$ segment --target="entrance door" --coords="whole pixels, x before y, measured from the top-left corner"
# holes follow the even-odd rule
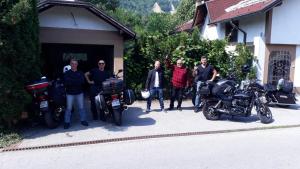
[[[106,63],[106,70],[112,73],[113,67],[113,50],[114,50],[112,45],[88,45],[66,44],[55,44],[43,43],[42,46],[42,58],[44,61],[44,73],[47,77],[52,79],[61,76],[63,72],[63,67],[69,64],[70,59],[74,58],[78,60],[79,64],[78,69],[83,72],[86,72],[98,66],[97,64],[100,59],[103,59]]]

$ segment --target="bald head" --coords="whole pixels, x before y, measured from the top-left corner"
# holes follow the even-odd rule
[[[160,61],[155,61],[155,69],[159,69],[160,67]]]

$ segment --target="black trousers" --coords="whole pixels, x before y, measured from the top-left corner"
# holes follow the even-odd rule
[[[184,88],[178,88],[173,86],[172,89],[171,93],[170,108],[174,108],[174,103],[177,98],[178,103],[177,107],[181,107],[182,101],[183,96]]]

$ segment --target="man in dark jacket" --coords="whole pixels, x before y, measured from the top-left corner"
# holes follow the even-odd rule
[[[104,70],[105,66],[105,64],[104,60],[99,60],[98,64],[98,68],[95,68],[85,73],[85,77],[87,81],[91,86],[90,87],[90,94],[91,106],[91,110],[93,115],[93,119],[96,120],[98,119],[98,113],[96,108],[95,97],[102,89],[102,82],[109,78],[110,77],[108,72]],[[105,121],[105,117],[103,112],[100,112],[100,120]]]
[[[151,106],[152,99],[157,93],[158,95],[160,106],[161,111],[162,111],[166,112],[164,108],[163,95],[163,83],[164,79],[163,75],[163,71],[161,68],[160,63],[159,61],[155,61],[155,68],[149,71],[145,87],[145,89],[150,91],[150,96],[147,101],[147,107],[146,112],[150,112],[151,110],[150,108]]]
[[[64,128],[67,129],[70,127],[71,116],[71,112],[73,104],[74,104],[74,100],[76,100],[78,104],[80,116],[81,124],[85,126],[89,126],[86,120],[86,112],[84,107],[84,103],[83,86],[85,81],[84,80],[84,76],[82,72],[77,70],[78,65],[78,61],[74,59],[70,60],[71,69],[67,71],[64,75],[64,84],[66,88],[67,103],[67,107],[65,113],[64,122]]]
[[[188,70],[184,65],[183,67],[183,63],[182,59],[178,59],[176,63],[176,65],[171,64],[171,63],[168,57],[166,57],[166,66],[173,71],[172,82],[172,88],[170,104],[169,110],[172,110],[174,107],[174,102],[176,98],[178,102],[177,109],[181,111],[182,110],[181,106],[182,100],[182,96],[185,88],[189,86],[188,81]]]
[[[201,84],[201,83],[205,83],[207,81],[212,81],[216,78],[217,72],[213,66],[207,63],[207,59],[206,56],[202,56],[201,59],[201,64],[194,70],[193,74],[195,77],[197,85],[197,93],[199,92],[199,88]],[[195,112],[199,112],[200,110],[200,102],[201,104],[200,95],[198,94],[196,94],[195,103]]]

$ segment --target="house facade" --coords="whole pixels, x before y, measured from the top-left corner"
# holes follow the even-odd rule
[[[62,0],[45,0],[38,3],[40,33],[39,37],[41,45],[41,54],[44,61],[44,73],[47,77],[54,78],[61,75],[62,73],[63,66],[67,65],[71,58],[76,58],[79,62],[79,69],[84,72],[96,67],[99,59],[105,60],[106,64],[106,69],[112,73],[120,69],[123,69],[123,59],[124,41],[136,38],[135,37],[135,33],[131,30],[114,19],[90,3],[80,1]]]
[[[294,82],[295,91],[300,94],[300,37],[299,28],[300,24],[298,20],[300,8],[300,1],[296,0],[212,0],[207,1],[196,1],[196,11],[191,25],[188,29],[199,27],[202,37],[212,40],[219,39],[223,39],[227,37],[232,45],[239,43],[245,43],[251,49],[258,60],[256,65],[258,73],[257,72],[258,79],[262,80],[263,83],[271,83],[275,84],[280,78],[283,78]]]

